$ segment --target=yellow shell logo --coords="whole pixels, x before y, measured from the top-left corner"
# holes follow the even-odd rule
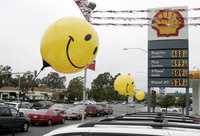
[[[184,19],[180,12],[179,12],[176,10],[161,10],[153,17],[152,24],[152,28],[157,31],[157,36],[160,37],[161,37],[178,36],[179,32],[180,29],[184,27]]]

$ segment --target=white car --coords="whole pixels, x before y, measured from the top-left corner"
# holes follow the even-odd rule
[[[4,104],[14,108],[17,110],[19,110],[19,112],[22,112],[26,115],[31,112],[37,110],[35,109],[30,108],[32,107],[32,104],[28,102],[4,102]]]
[[[83,123],[84,124],[79,124],[68,126],[63,127],[52,131],[47,134],[43,135],[46,136],[200,136],[200,124],[196,124],[192,117],[184,116],[177,116],[177,114],[157,113],[134,113],[132,114],[127,114],[122,116],[111,118],[104,119],[100,121]]]
[[[86,114],[85,110],[86,106],[84,105],[78,105],[74,107],[72,107],[70,108],[65,111],[66,115],[66,119],[81,119],[82,118],[82,114],[84,114],[84,118],[86,118]]]
[[[169,108],[167,108],[167,112],[181,113],[182,111],[182,109],[181,108],[171,107]],[[159,108],[160,112],[166,112],[166,108],[160,108],[160,110]]]
[[[86,105],[91,104],[96,104],[96,102],[92,100],[86,100],[85,103]],[[78,105],[83,104],[83,101],[77,101],[73,103],[75,104],[73,105]]]

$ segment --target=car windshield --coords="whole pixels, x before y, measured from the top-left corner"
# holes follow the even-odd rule
[[[7,105],[11,107],[16,108],[16,105],[18,104],[12,103],[4,103]]]
[[[70,107],[64,104],[55,104],[51,106],[53,108],[66,109]]]

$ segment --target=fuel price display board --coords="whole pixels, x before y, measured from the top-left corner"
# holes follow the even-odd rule
[[[188,71],[189,66],[188,51],[188,40],[166,40],[162,41],[158,41],[160,42],[154,41],[149,41],[148,56],[148,78],[149,86],[152,87],[182,87],[180,88],[188,87]],[[174,45],[169,45],[168,42],[172,42],[173,44]],[[160,47],[157,46],[162,46],[162,48]]]
[[[148,13],[148,17],[150,18],[149,22],[148,33],[148,88],[155,87],[163,88],[167,87],[186,88],[189,86],[188,74],[189,68],[189,62],[188,55],[189,57],[188,46],[188,20],[184,19],[188,17],[187,7],[171,7],[167,8],[163,8],[155,9],[150,9]],[[183,8],[185,10],[179,10]]]

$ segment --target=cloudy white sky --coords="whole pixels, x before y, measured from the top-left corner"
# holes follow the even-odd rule
[[[41,68],[42,64],[40,52],[40,44],[41,38],[48,25],[65,16],[75,16],[83,18],[83,17],[79,9],[76,5],[73,0],[1,0],[0,3],[0,64],[12,66],[14,72],[23,72],[29,70],[38,70]],[[88,82],[87,86],[90,87],[90,82],[100,73],[109,72],[114,75],[120,72],[123,73],[131,73],[134,77],[137,87],[146,91],[147,83],[147,54],[138,50],[133,50],[123,51],[122,49],[127,47],[147,49],[147,27],[122,27],[94,26],[99,35],[100,45],[96,60],[96,72],[88,71]],[[124,0],[90,0],[98,5],[95,10],[133,10],[163,7],[178,6],[188,6],[188,8],[200,8],[199,0]],[[189,38],[190,60],[190,69],[196,68],[200,67],[199,55],[200,45],[199,37],[200,33],[200,27],[191,26],[189,29]],[[81,73],[65,75],[68,81],[72,78],[83,75],[83,72],[79,72]],[[188,16],[200,16],[200,11],[190,11]],[[49,68],[44,70],[40,77],[45,76],[50,71],[54,71],[53,69]],[[146,16],[146,14],[142,14],[139,16]]]

